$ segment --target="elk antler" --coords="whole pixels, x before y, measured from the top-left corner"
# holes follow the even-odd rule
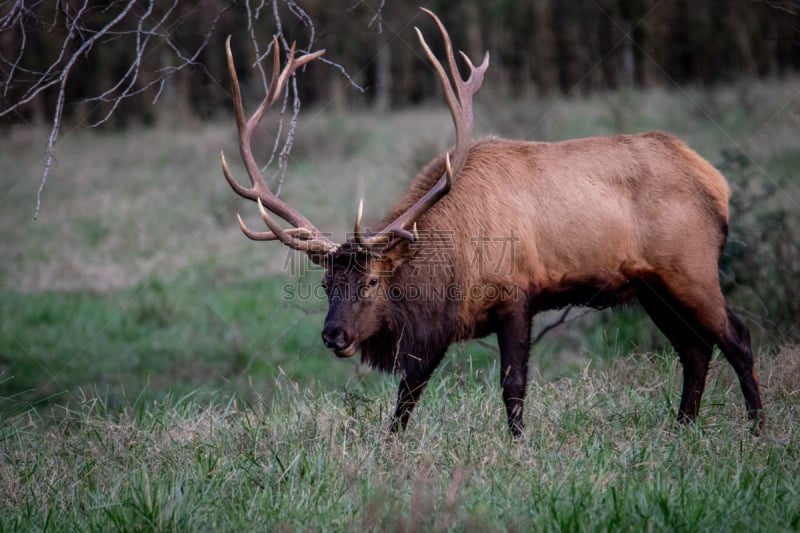
[[[480,89],[486,71],[489,65],[489,52],[486,51],[481,65],[475,67],[469,58],[462,50],[458,52],[470,68],[470,74],[466,80],[461,78],[453,52],[452,44],[448,33],[441,21],[435,14],[424,8],[420,8],[435,21],[443,37],[452,83],[445,72],[441,64],[433,54],[419,29],[415,27],[420,43],[440,78],[456,129],[456,143],[453,159],[453,166],[455,173],[459,173],[465,162],[472,134],[473,118],[472,96]],[[455,94],[452,88],[455,84]]]
[[[384,228],[372,236],[364,236],[361,230],[361,222],[362,206],[360,206],[355,225],[355,241],[365,249],[378,245],[390,248],[402,240],[415,241],[414,234],[408,230],[420,216],[448,193],[456,174],[460,172],[465,164],[472,139],[473,116],[472,97],[479,90],[489,63],[489,51],[486,52],[482,63],[476,68],[464,52],[459,52],[469,67],[470,73],[466,80],[462,78],[459,72],[449,34],[439,18],[428,9],[419,8],[434,20],[443,38],[452,81],[427,44],[421,31],[415,27],[419,41],[440,79],[456,130],[456,142],[451,163],[450,153],[445,155],[446,170],[434,186],[414,204]]]
[[[286,65],[281,72],[278,39],[274,36],[274,64],[272,76],[267,94],[257,109],[249,119],[245,119],[240,88],[231,50],[229,36],[226,41],[226,52],[229,72],[232,80],[233,100],[239,139],[240,153],[251,182],[251,188],[242,187],[233,177],[228,167],[224,154],[221,153],[222,170],[226,179],[235,192],[243,197],[257,202],[262,219],[271,231],[255,232],[247,228],[240,216],[237,216],[240,227],[248,238],[261,241],[278,240],[290,248],[307,252],[330,253],[339,246],[326,237],[298,211],[287,204],[272,193],[268,187],[252,153],[251,142],[253,132],[258,126],[268,108],[272,106],[283,91],[294,71],[324,54],[324,49],[295,59],[295,44],[291,47]],[[293,226],[289,229],[284,229],[271,218],[268,210]]]

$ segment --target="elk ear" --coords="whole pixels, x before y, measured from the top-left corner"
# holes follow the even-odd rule
[[[415,254],[415,245],[410,241],[406,240],[402,240],[384,253],[385,260],[390,271],[394,272],[399,266],[413,258]]]

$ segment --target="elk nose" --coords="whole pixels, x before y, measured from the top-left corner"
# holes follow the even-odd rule
[[[350,340],[344,329],[337,327],[328,329],[324,329],[322,333],[322,340],[327,348],[337,350],[343,350],[350,344]]]

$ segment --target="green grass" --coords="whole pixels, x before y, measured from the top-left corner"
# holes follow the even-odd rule
[[[343,383],[358,370],[354,364],[336,364],[318,340],[324,309],[324,301],[296,302],[285,300],[286,280],[274,277],[206,289],[199,293],[196,285],[182,282],[165,283],[153,278],[128,290],[100,294],[87,292],[21,294],[4,288],[0,294],[0,406],[72,402],[81,392],[99,387],[109,405],[119,409],[143,390],[148,398],[163,395],[166,391],[181,394],[197,388],[239,390],[257,381],[265,390],[279,373],[307,385],[316,381],[325,388]]]
[[[715,359],[697,426],[682,427],[673,422],[680,389],[680,366],[663,339],[636,308],[588,315],[549,333],[533,350],[524,441],[510,443],[498,383],[494,339],[454,346],[424,395],[407,433],[393,440],[386,434],[397,381],[333,357],[319,340],[326,302],[307,295],[321,277],[277,244],[253,243],[242,237],[234,220],[237,211],[258,228],[254,206],[234,198],[219,172],[218,150],[224,149],[239,179],[233,121],[184,130],[144,129],[110,133],[64,132],[37,222],[32,217],[42,163],[42,133],[28,127],[8,132],[0,146],[0,441],[0,530],[537,530],[800,530],[800,479],[798,395],[800,353],[786,337],[771,336],[765,327],[792,288],[797,254],[791,239],[800,185],[796,171],[800,149],[794,110],[798,81],[759,81],[712,90],[660,90],[510,103],[485,95],[476,102],[476,131],[516,138],[554,139],[657,128],[674,132],[714,163],[734,162],[728,173],[736,194],[731,217],[747,224],[731,229],[743,242],[727,256],[725,266],[746,265],[737,280],[753,280],[732,292],[755,336],[769,422],[765,436],[752,437],[731,368]],[[339,239],[351,228],[359,197],[364,197],[367,223],[378,219],[415,172],[453,139],[448,111],[443,106],[380,116],[365,111],[339,115],[304,109],[282,196]],[[747,246],[753,235],[769,235],[772,227],[781,229],[780,246]],[[781,319],[796,330],[795,304]],[[559,315],[537,317],[535,333]],[[267,127],[257,145],[272,146]]]
[[[800,449],[796,395],[786,379],[773,380],[775,373],[800,378],[800,352],[786,352],[761,362],[769,411],[769,432],[754,438],[744,421],[740,395],[726,362],[715,360],[699,422],[692,428],[674,423],[679,367],[673,355],[633,355],[617,360],[605,371],[586,371],[575,377],[554,382],[536,380],[530,386],[525,439],[510,443],[499,396],[496,367],[440,373],[431,384],[406,433],[394,439],[386,434],[392,382],[376,387],[355,386],[319,394],[300,387],[285,377],[277,378],[272,400],[247,402],[220,394],[169,395],[158,401],[138,400],[120,411],[108,407],[100,398],[88,397],[53,425],[28,412],[5,422],[0,437],[0,521],[7,530],[369,530],[634,530],[725,531],[796,530],[800,525]]]
[[[332,356],[319,340],[326,304],[318,296],[316,274],[293,280],[276,276],[216,286],[212,283],[199,284],[197,280],[165,281],[149,279],[132,288],[108,292],[44,292],[25,294],[6,288],[0,290],[0,411],[14,412],[32,405],[42,408],[54,403],[70,405],[89,392],[102,394],[108,407],[119,409],[140,395],[147,399],[199,390],[223,390],[250,397],[254,383],[264,394],[272,390],[272,381],[280,374],[307,387],[336,388],[352,379],[375,381],[379,378],[355,360],[341,361]],[[651,342],[648,336],[658,334],[633,307],[605,314],[585,329],[569,330],[538,346],[531,363],[541,375],[551,378],[578,372],[589,358],[600,368],[608,361],[629,351],[638,344]],[[457,371],[492,365],[498,356],[493,338],[453,346],[447,359]],[[539,318],[543,324],[553,319]]]

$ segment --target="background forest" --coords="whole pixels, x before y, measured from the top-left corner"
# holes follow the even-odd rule
[[[65,115],[92,122],[106,116],[118,95],[145,91],[140,97],[123,103],[110,115],[114,124],[149,123],[168,110],[209,119],[228,111],[227,73],[224,58],[224,39],[232,34],[234,52],[243,65],[251,65],[267,48],[271,35],[277,31],[304,50],[327,49],[326,58],[342,67],[364,91],[352,90],[338,67],[310,69],[300,87],[305,100],[339,108],[371,105],[381,109],[396,109],[436,97],[440,91],[411,31],[414,25],[426,24],[417,6],[424,5],[440,15],[454,40],[470,57],[479,58],[488,49],[493,56],[485,87],[496,98],[532,98],[554,94],[585,95],[607,90],[688,84],[708,86],[744,79],[784,76],[799,68],[797,5],[792,1],[662,0],[579,0],[561,3],[556,0],[428,2],[401,0],[234,2],[211,0],[200,2],[78,2],[5,2],[0,14],[0,41],[3,107],[18,103],[38,78],[54,79],[81,44],[124,13],[107,35],[76,57],[66,89]],[[56,102],[56,90],[43,91],[6,120],[49,121]],[[242,68],[242,80],[256,77],[256,71]],[[161,108],[146,105],[158,95]],[[251,44],[251,37],[263,44],[258,52]],[[103,98],[89,106],[85,101],[102,94]],[[133,79],[130,66],[135,64],[139,74]],[[155,82],[168,74],[165,86]]]

